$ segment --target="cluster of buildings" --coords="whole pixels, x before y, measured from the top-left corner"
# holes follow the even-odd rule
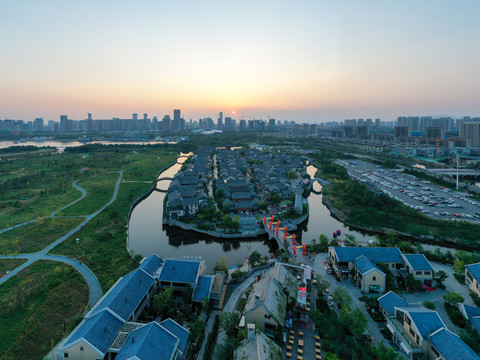
[[[216,183],[217,189],[222,188],[225,190],[225,197],[224,204],[228,205],[228,209],[233,210],[246,210],[255,211],[259,201],[269,202],[273,194],[277,194],[283,199],[288,199],[295,194],[295,187],[304,174],[306,176],[305,167],[302,160],[295,156],[280,154],[265,153],[254,149],[235,150],[220,150],[217,157],[220,170],[219,177]]]
[[[214,306],[221,307],[225,293],[225,278],[223,274],[205,275],[205,261],[196,259],[163,259],[155,255],[144,259],[137,269],[119,279],[89,312],[85,315],[84,319],[60,345],[57,359],[77,359],[81,360],[94,359],[113,359],[120,360],[135,359],[184,360],[188,350],[189,340],[189,331],[181,325],[169,318],[161,321],[144,321],[141,316],[144,310],[150,306],[153,296],[159,288],[172,287],[176,295],[189,286],[193,289],[192,302],[202,303],[206,298],[213,302]]]
[[[216,153],[216,167],[212,167],[213,162],[211,156],[215,149],[209,148],[204,148],[194,154],[187,168],[175,175],[169,187],[166,211],[169,220],[194,217],[203,206],[209,206],[206,193],[207,189],[208,178],[215,179],[217,193],[221,188],[223,195],[216,200],[220,202],[219,206],[226,212],[256,212],[260,201],[269,201],[274,193],[286,201],[295,195],[295,188],[303,176],[307,176],[303,161],[298,157],[282,154],[271,154],[252,149],[219,149]]]
[[[437,279],[435,272],[430,263],[423,254],[402,254],[398,248],[394,247],[390,248],[384,247],[329,247],[328,252],[328,265],[336,274],[340,278],[350,278],[365,293],[384,293],[386,290],[386,280],[387,274],[378,265],[385,264],[395,280],[405,282],[408,274],[412,274],[415,281],[419,280],[424,287],[432,287],[436,285]]]
[[[169,220],[175,220],[181,218],[191,218],[195,216],[201,208],[209,206],[207,192],[208,175],[210,177],[210,167],[212,163],[210,156],[214,149],[206,147],[199,150],[193,155],[187,169],[176,174],[170,184],[168,189],[167,200],[167,206],[166,210]]]
[[[431,310],[421,307],[413,307],[409,305],[407,301],[397,294],[391,291],[377,299],[380,311],[384,316],[386,320],[386,327],[391,335],[392,341],[396,343],[408,359],[430,359],[434,360],[441,359],[476,360],[480,358],[461,338],[449,330],[436,311]],[[466,305],[460,304],[465,313],[480,315],[480,310]]]

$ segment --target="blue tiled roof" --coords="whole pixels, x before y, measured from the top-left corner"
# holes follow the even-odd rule
[[[354,260],[354,264],[360,272],[362,275],[374,269],[385,275],[385,274],[381,269],[365,256],[361,255]]]
[[[431,336],[430,340],[433,345],[443,357],[447,360],[476,360],[480,359],[480,358],[461,338],[446,329],[442,329]]]
[[[170,360],[177,347],[178,338],[157,323],[153,322],[131,332],[115,359],[118,360],[127,360],[133,358],[140,360],[158,359],[159,360]]]
[[[480,316],[480,308],[475,307],[463,304],[461,305],[463,306],[468,319],[470,319],[474,317]]]
[[[427,270],[433,271],[433,268],[429,262],[423,254],[411,254],[407,255],[403,255],[412,267],[414,271],[419,270]]]
[[[478,263],[474,264],[466,265],[465,267],[472,275],[477,281],[478,282],[480,282],[480,263]]]
[[[359,256],[364,255],[372,261],[376,263],[384,262],[389,263],[402,263],[404,262],[399,249],[398,248],[364,247],[334,247],[335,251],[340,262],[351,262]]]
[[[78,339],[84,339],[105,355],[110,346],[115,339],[124,322],[119,319],[107,310],[105,310],[92,317],[86,319],[67,341],[63,347],[63,349],[67,348],[74,344]]]
[[[159,279],[161,281],[167,281],[189,283],[196,283],[197,279],[197,275],[199,270],[201,261],[188,260],[166,259],[161,273]]]
[[[473,327],[474,327],[478,334],[480,334],[480,316],[478,316],[471,318],[470,321]]]
[[[154,254],[144,259],[138,268],[142,269],[149,274],[153,276],[154,276],[155,273],[159,268],[162,263],[162,260],[158,255]]]
[[[149,275],[141,269],[137,269],[126,275],[108,292],[103,300],[96,306],[94,311],[106,308],[110,309],[127,322],[148,291],[155,281],[153,277]]]
[[[189,336],[189,332],[183,327],[173,320],[171,319],[166,319],[159,324],[173,334],[180,340],[178,348],[184,355],[188,341]]]
[[[406,308],[402,308],[403,311],[408,313],[423,339],[428,339],[429,334],[445,326],[441,320],[437,312],[435,311],[423,308],[418,308],[408,307]]]
[[[380,305],[384,308],[388,315],[393,316],[395,313],[395,307],[409,307],[409,305],[407,301],[400,296],[395,293],[391,291],[389,291],[389,292],[382,296],[377,299]]]
[[[208,297],[214,276],[200,276],[197,285],[193,294],[193,300],[195,300],[202,301]]]

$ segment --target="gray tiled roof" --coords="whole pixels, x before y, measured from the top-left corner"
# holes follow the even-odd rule
[[[365,256],[361,255],[355,259],[353,263],[362,275],[364,275],[369,272],[373,270],[376,270],[381,273],[381,274],[386,275],[382,270],[369,259]]]
[[[335,251],[340,262],[351,262],[359,256],[364,255],[372,261],[376,263],[384,262],[389,263],[402,263],[404,262],[399,249],[395,247],[391,248],[383,247],[334,247]]]
[[[412,267],[414,271],[419,270],[427,270],[433,271],[433,268],[429,262],[423,254],[409,254],[407,255],[403,255],[404,257]]]
[[[478,263],[474,264],[466,265],[465,267],[472,275],[477,281],[478,282],[480,282],[480,263]]]
[[[391,291],[389,291],[389,292],[378,298],[377,300],[379,303],[385,310],[389,316],[394,316],[395,314],[395,307],[403,307],[401,308],[409,307],[409,305],[407,301],[397,294]]]

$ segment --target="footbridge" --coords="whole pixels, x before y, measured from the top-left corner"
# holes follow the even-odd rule
[[[304,245],[300,244],[296,241],[296,235],[288,232],[288,226],[281,227],[281,221],[277,220],[275,220],[274,215],[270,218],[263,218],[264,228],[268,235],[269,239],[276,241],[279,248],[287,250],[291,255],[292,257],[296,258],[306,264],[306,253]]]
[[[162,177],[160,178],[159,178],[153,181],[152,183],[156,183],[160,181],[169,180],[170,180],[170,181],[174,179],[170,177]]]

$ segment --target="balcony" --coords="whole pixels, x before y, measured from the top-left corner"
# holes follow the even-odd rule
[[[414,342],[410,340],[410,336],[405,331],[401,323],[397,319],[392,317],[387,317],[387,327],[391,330],[390,326],[395,330],[394,338],[394,342],[398,344],[400,347],[406,354],[410,358],[411,358],[410,354],[420,354],[424,351]]]

